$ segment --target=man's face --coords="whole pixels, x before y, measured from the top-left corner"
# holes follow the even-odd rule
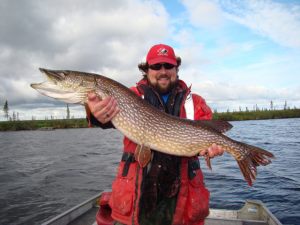
[[[152,69],[151,70],[152,66],[149,66],[148,72],[147,74],[147,78],[149,82],[159,93],[163,94],[168,92],[172,89],[175,84],[177,80],[177,69],[175,65],[173,68],[168,68],[168,65],[163,65],[165,66],[159,66],[162,68],[158,69]],[[158,63],[161,64],[165,64],[163,63]]]

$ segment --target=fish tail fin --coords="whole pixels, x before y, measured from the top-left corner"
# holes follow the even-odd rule
[[[240,143],[243,147],[243,148],[247,150],[248,153],[247,156],[240,160],[237,159],[237,162],[242,173],[249,186],[252,186],[253,181],[256,179],[257,171],[256,167],[262,165],[260,166],[265,166],[271,163],[271,158],[275,158],[273,154],[263,149],[250,145],[242,143]]]

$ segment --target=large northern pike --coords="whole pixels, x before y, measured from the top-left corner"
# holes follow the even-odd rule
[[[273,154],[263,149],[233,140],[221,133],[231,128],[224,123],[219,126],[218,122],[200,121],[194,121],[175,117],[160,111],[139,97],[128,88],[117,82],[104,76],[90,73],[64,70],[55,70],[39,69],[48,77],[48,81],[37,84],[31,84],[31,86],[42,94],[69,103],[87,104],[87,92],[94,92],[103,99],[108,96],[114,97],[118,104],[120,111],[112,120],[113,125],[126,136],[140,146],[145,146],[154,150],[173,155],[184,156],[194,156],[199,154],[199,152],[208,148],[214,143],[220,146],[227,152],[231,154],[236,160],[246,181],[251,185],[256,178],[256,167],[260,165],[266,165],[270,163]]]

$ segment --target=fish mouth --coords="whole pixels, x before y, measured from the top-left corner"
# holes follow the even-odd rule
[[[32,83],[30,86],[40,92],[40,91],[57,92],[65,93],[66,91],[60,87],[59,86],[59,82],[63,81],[64,77],[65,79],[65,74],[60,71],[44,69],[45,68],[39,68],[39,69],[46,77],[47,79],[48,80],[40,83]]]
[[[67,88],[62,85],[62,83],[65,79],[68,73],[68,71],[56,70],[50,70],[42,68],[38,68],[47,78],[47,80],[43,82],[39,83],[34,83],[30,84],[31,87],[36,90],[43,95],[50,97],[69,103],[80,103],[80,99],[75,90],[68,90]],[[80,98],[82,97],[81,95]]]

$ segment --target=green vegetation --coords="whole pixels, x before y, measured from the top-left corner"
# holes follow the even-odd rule
[[[88,125],[86,119],[62,119],[60,120],[35,120],[17,121],[19,120],[13,121],[4,121],[0,122],[0,131],[10,131],[25,130],[29,130],[46,129],[44,130],[51,129],[73,128],[84,128],[88,127]]]
[[[59,120],[36,120],[18,121],[20,120],[4,121],[0,122],[0,131],[11,131],[24,130],[51,129],[74,128],[87,128],[88,126],[86,119],[63,119]],[[245,120],[254,120],[269,119],[292,118],[300,118],[300,109],[296,109],[274,110],[262,110],[250,111],[228,112],[215,112],[213,119],[218,120],[236,121]]]
[[[283,110],[265,110],[247,111],[229,112],[217,113],[219,112],[214,113],[214,115],[213,119],[220,120],[232,121],[251,120],[273,119],[288,118],[300,118],[300,109],[287,109]]]

